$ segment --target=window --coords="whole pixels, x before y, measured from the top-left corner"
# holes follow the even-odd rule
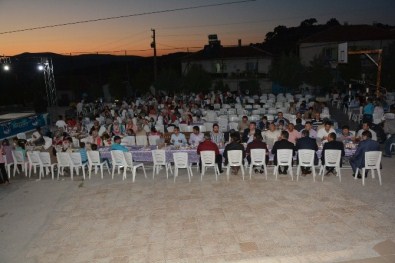
[[[258,63],[256,62],[247,62],[246,65],[246,71],[249,72],[254,72],[258,71]]]

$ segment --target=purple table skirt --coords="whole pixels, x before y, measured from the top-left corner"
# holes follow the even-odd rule
[[[156,146],[150,146],[146,147],[138,146],[131,146],[127,147],[132,154],[134,161],[139,162],[153,162],[152,154],[152,150],[156,149]],[[166,160],[173,162],[173,153],[178,152],[184,152],[188,153],[188,158],[190,163],[198,163],[200,158],[195,148],[189,149],[175,149],[171,147],[168,147],[165,149],[166,153]],[[108,147],[104,147],[99,149],[102,158],[111,159],[110,148]],[[355,154],[356,149],[345,149],[345,156],[350,157]],[[320,159],[322,151],[321,149],[317,151],[317,155]],[[273,155],[269,153],[269,160],[272,161],[273,159]],[[223,149],[220,149],[220,153],[223,154]],[[296,156],[294,156],[294,160],[296,160]]]

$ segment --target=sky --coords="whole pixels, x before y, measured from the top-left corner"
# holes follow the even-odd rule
[[[298,26],[303,19],[316,18],[319,23],[325,23],[331,18],[337,18],[340,23],[359,24],[370,24],[374,22],[395,25],[395,0],[334,0],[330,1],[316,0],[258,0],[219,6],[180,11],[146,15],[103,21],[5,34],[3,32],[78,21],[151,12],[213,4],[235,2],[239,0],[102,0],[0,0],[0,55],[10,56],[26,52],[52,52],[62,54],[103,53],[150,56],[154,53],[150,47],[152,28],[156,30],[158,55],[182,51],[197,51],[207,44],[209,34],[217,34],[223,45],[236,45],[240,38],[244,44],[263,42],[266,34],[279,24],[289,27]]]

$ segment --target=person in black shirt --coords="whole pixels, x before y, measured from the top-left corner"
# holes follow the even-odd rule
[[[241,143],[240,137],[240,133],[238,132],[234,132],[230,135],[231,137],[231,142],[225,146],[225,148],[223,154],[224,160],[225,158],[224,164],[227,165],[228,165],[228,151],[233,150],[241,150],[242,152],[242,160],[244,160],[245,156],[245,152],[244,147]],[[240,168],[241,167],[232,167],[232,174],[236,175],[238,172]]]
[[[282,131],[281,133],[280,140],[275,142],[271,151],[271,152],[274,156],[274,164],[277,165],[277,150],[282,149],[291,149],[293,152],[293,156],[295,153],[295,145],[292,143],[288,141],[289,133],[286,131]],[[287,171],[288,167],[286,166],[279,168],[279,174],[287,174]]]

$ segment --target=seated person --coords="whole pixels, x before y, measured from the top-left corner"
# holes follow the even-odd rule
[[[250,122],[249,127],[250,128],[245,129],[243,132],[242,138],[242,142],[247,143],[251,142],[253,140],[255,133],[261,133],[261,130],[257,129],[256,126],[256,122]]]
[[[289,123],[287,127],[287,129],[289,136],[288,141],[292,142],[295,146],[297,140],[300,138],[300,134],[295,128],[294,130],[294,125],[293,123]]]
[[[262,130],[260,131],[267,130],[269,126],[269,123],[267,119],[267,116],[263,116],[261,120],[258,124],[258,129]]]
[[[341,133],[337,136],[337,140],[343,142],[343,143],[347,143],[351,142],[355,139],[354,134],[351,133],[349,127],[350,126],[344,125],[342,128]]]
[[[317,132],[314,130],[310,121],[306,121],[305,126],[305,128],[301,131],[305,130],[309,131],[309,137],[311,138],[315,138],[313,139],[317,138]]]
[[[296,142],[296,150],[308,149],[311,150],[318,151],[318,146],[316,140],[310,137],[309,135],[309,131],[307,130],[303,130],[301,134],[301,138],[299,138]],[[306,167],[301,167],[302,173],[302,175],[310,174],[311,172],[310,168]],[[314,165],[318,165],[318,159],[317,154],[315,154],[314,159]]]
[[[356,169],[359,168],[361,172],[361,170],[365,165],[365,152],[374,151],[380,151],[380,146],[378,142],[373,140],[372,139],[372,135],[370,131],[365,129],[362,133],[362,135],[360,143],[359,143],[355,153],[350,159],[350,164],[352,168],[353,172],[353,176],[358,178],[358,180],[362,178],[360,174],[356,175]],[[365,177],[367,176],[365,173]]]
[[[375,141],[377,141],[377,137],[376,132],[371,129],[370,128],[371,125],[370,122],[366,121],[363,121],[362,127],[363,128],[359,130],[356,135],[356,139],[361,140],[362,138],[362,133],[365,131],[369,131],[371,134],[371,139]]]
[[[114,139],[114,143],[111,145],[110,150],[119,150],[125,152],[129,151],[128,150],[125,146],[121,145],[121,137],[119,136],[115,136]]]
[[[296,121],[296,124],[294,128],[299,132],[301,132],[304,128],[305,127],[302,123],[302,119],[300,118],[296,118],[295,123]]]
[[[219,148],[218,147],[211,139],[210,133],[206,132],[204,135],[204,140],[198,145],[197,149],[197,153],[199,156],[201,152],[204,151],[214,151],[215,153],[215,162],[217,163],[219,171],[220,173],[224,172],[222,170],[222,156],[219,152]],[[201,169],[201,160],[199,163],[200,171]]]
[[[320,128],[317,133],[317,138],[324,142],[326,142],[328,137],[329,133],[335,133],[335,131],[332,127],[332,122],[328,121],[327,120],[324,124],[324,127]]]
[[[334,133],[329,133],[328,137],[327,138],[327,142],[323,146],[321,157],[322,164],[325,164],[325,151],[328,150],[340,150],[341,152],[341,156],[343,157],[345,156],[344,145],[342,142],[336,141],[336,133],[332,132]],[[329,176],[332,172],[332,174],[336,174],[334,167],[327,167],[327,173],[324,175]],[[340,162],[340,167],[342,164],[342,159]]]
[[[267,164],[269,160],[269,153],[268,148],[266,143],[262,141],[262,136],[260,132],[254,134],[254,138],[251,142],[247,144],[246,151],[246,157],[249,164],[251,164],[251,158],[250,153],[251,155],[251,149],[264,149],[266,150],[265,163]],[[261,168],[259,171],[261,173],[263,173],[263,171]],[[258,171],[257,169],[255,169],[255,173],[257,173]]]
[[[199,145],[200,142],[203,141],[204,137],[203,133],[200,133],[200,131],[199,126],[193,126],[193,131],[191,135],[190,133],[189,144],[192,145]]]
[[[314,114],[314,118],[311,121],[312,125],[316,127],[323,124],[324,122],[322,118],[321,119],[320,114],[321,113],[317,112]]]
[[[211,140],[218,145],[221,146],[224,144],[224,134],[219,130],[219,126],[216,122],[214,125],[213,123],[213,130],[210,134],[211,136]]]
[[[35,132],[33,132],[32,137],[31,143],[35,145],[36,146],[41,146],[45,144],[45,140],[44,139],[41,131],[41,127],[37,127]]]
[[[223,154],[224,160],[225,158],[224,164],[227,165],[228,165],[228,151],[233,150],[241,150],[242,152],[242,160],[244,160],[245,156],[245,152],[244,147],[241,143],[240,136],[239,132],[234,132],[230,135],[231,137],[231,142],[225,146],[225,148]],[[232,174],[237,175],[238,171],[239,171],[240,167],[231,167],[232,169]]]
[[[271,151],[271,152],[274,156],[274,157],[273,161],[276,166],[277,164],[277,150],[282,149],[291,149],[293,152],[293,156],[295,153],[295,145],[289,141],[288,142],[289,134],[287,131],[281,131],[281,133],[280,140],[279,140],[275,142]],[[279,174],[287,174],[288,166],[282,166],[280,167],[279,168]]]
[[[283,113],[282,112],[278,112],[277,116],[274,120],[275,125],[278,125],[276,126],[280,125],[280,121],[283,121],[283,126],[286,126],[289,122],[289,120],[283,117]]]
[[[239,131],[242,132],[249,127],[249,123],[248,118],[247,116],[243,116],[241,122],[239,124]]]
[[[80,145],[79,153],[80,152],[82,164],[87,163],[88,161],[87,151],[85,147],[85,143],[84,142],[80,142],[79,146]]]
[[[174,128],[172,136],[171,134],[170,142],[175,146],[180,146],[188,144],[185,136],[182,132],[181,134],[178,126],[177,126],[175,127]]]
[[[92,135],[87,138],[87,142],[91,144],[95,144],[99,146],[100,146],[104,145],[102,144],[102,140],[98,134],[98,130],[94,129],[95,130],[92,130],[91,134]]]
[[[273,145],[279,138],[281,134],[281,131],[277,130],[275,125],[274,123],[270,123],[269,128],[269,130],[265,131],[263,135],[264,140],[269,146],[267,147],[273,146]]]

